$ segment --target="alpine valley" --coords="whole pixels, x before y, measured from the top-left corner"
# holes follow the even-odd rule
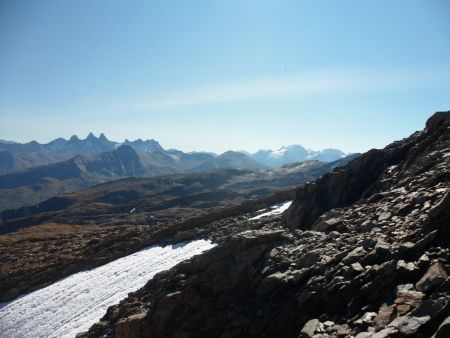
[[[193,152],[187,153],[172,149],[166,150],[154,139],[144,141],[140,139],[133,141],[126,140],[121,143],[109,141],[103,133],[98,138],[91,133],[84,140],[74,135],[68,140],[58,138],[46,144],[41,144],[34,141],[23,144],[10,141],[0,141],[0,207],[0,211],[33,205],[59,194],[75,192],[102,183],[130,177],[151,177],[171,174],[204,172],[216,169],[238,169],[260,171],[279,168],[285,165],[307,161],[318,161],[323,164],[343,159],[348,155],[339,150],[307,151],[302,146],[289,146],[276,151],[259,151],[254,154],[232,151],[228,151],[220,155],[203,152]],[[273,176],[276,171],[267,174]]]
[[[262,157],[287,160],[292,149],[304,149],[296,146],[252,155],[230,152],[219,155],[164,150],[154,141],[135,141],[100,149],[100,153],[76,153],[61,145],[71,141],[59,141],[63,153],[76,155],[70,159],[1,176],[3,193],[14,190],[13,177],[31,187],[39,182],[43,188],[53,180],[74,182],[74,192],[53,196],[37,204],[2,211],[0,250],[2,259],[0,297],[5,302],[0,308],[0,322],[7,336],[22,335],[32,332],[42,336],[113,337],[306,337],[312,338],[341,337],[448,337],[450,333],[450,112],[438,112],[428,119],[425,129],[380,149],[374,149],[364,154],[347,156],[337,151],[325,151],[319,161],[306,151],[303,161],[281,166],[282,162],[263,162]],[[35,147],[54,159],[56,150],[44,150],[50,145],[4,143],[7,152],[27,154],[26,147]],[[108,144],[106,138],[89,136],[91,143]],[[111,182],[94,185],[97,179]],[[81,190],[82,184],[95,186]]]

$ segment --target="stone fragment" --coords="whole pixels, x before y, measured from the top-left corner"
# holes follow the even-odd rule
[[[376,224],[371,221],[367,220],[368,221],[364,221],[361,225],[360,228],[359,228],[361,232],[366,232],[371,231],[375,226],[376,228]]]
[[[309,267],[313,265],[319,260],[321,255],[320,252],[316,251],[311,251],[306,253],[301,256],[297,263],[299,267]]]
[[[380,309],[374,321],[375,323],[375,327],[378,328],[383,328],[395,318],[397,313],[396,307],[395,305],[391,305]]]
[[[399,333],[408,336],[412,335],[418,331],[422,325],[426,324],[430,320],[430,316],[422,317],[401,316],[396,318],[390,323],[389,323],[388,327],[392,327],[397,329]]]
[[[444,297],[439,297],[441,298],[433,299],[428,299],[422,303],[416,309],[411,312],[411,316],[420,317],[429,316],[433,318],[440,313],[440,311],[444,309],[448,304],[448,298]]]
[[[147,313],[145,311],[140,313],[132,315],[126,318],[123,318],[118,321],[115,326],[115,338],[137,338],[142,337],[142,321],[146,316]]]
[[[366,251],[362,246],[356,248],[349,253],[347,255],[342,261],[344,264],[351,264],[358,261],[365,256],[367,252]]]
[[[413,309],[418,307],[422,302],[423,299],[425,295],[421,292],[413,291],[399,291],[398,294],[396,301],[395,299],[395,303],[397,306],[397,315],[403,315],[407,313]]]
[[[389,212],[383,212],[378,215],[378,221],[384,221],[390,219],[392,216],[393,215]]]
[[[335,330],[335,335],[340,338],[346,337],[350,335],[350,330],[347,324],[342,324],[344,325],[335,325],[334,328],[336,331]]]
[[[384,241],[380,240],[379,240],[375,246],[375,250],[377,254],[384,255],[390,253],[390,245]]]
[[[415,247],[415,244],[411,242],[404,242],[402,243],[401,243],[399,248],[400,252],[404,253],[409,251]]]
[[[262,280],[260,285],[256,291],[257,295],[267,295],[272,292],[272,291],[283,283],[285,278],[286,278],[286,273],[276,272],[266,277]]]
[[[372,248],[377,244],[377,240],[372,238],[368,238],[364,240],[362,244],[364,249],[367,250],[371,249]]]
[[[373,338],[386,338],[391,337],[397,333],[398,333],[398,329],[394,327],[386,327],[380,331],[375,333],[370,337]]]
[[[397,270],[402,276],[412,278],[410,277],[416,276],[419,272],[419,268],[412,262],[406,262],[403,260],[399,260],[397,263]]]
[[[300,336],[300,337],[305,338],[312,338],[316,332],[317,329],[319,328],[320,322],[318,319],[311,319],[305,324],[301,331]]]
[[[340,224],[342,221],[340,219],[336,218],[333,218],[329,219],[319,223],[313,225],[312,229],[316,231],[325,232],[333,230],[335,230],[338,224]]]
[[[350,266],[349,272],[352,274],[358,274],[364,271],[365,270],[359,262],[355,262],[357,263],[352,263]]]
[[[420,280],[416,284],[416,289],[423,292],[427,292],[444,282],[448,276],[443,266],[438,262],[432,265]]]

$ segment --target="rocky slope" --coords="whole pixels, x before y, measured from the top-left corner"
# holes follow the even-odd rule
[[[45,285],[74,272],[100,265],[138,250],[148,245],[166,241],[170,243],[209,236],[214,239],[253,225],[240,222],[234,225],[225,222],[212,226],[210,222],[271,206],[275,203],[292,200],[294,192],[292,188],[314,179],[331,170],[336,166],[344,164],[346,159],[333,163],[324,164],[314,160],[267,171],[256,171],[225,169],[203,173],[163,176],[141,179],[131,178],[104,184],[80,192],[52,198],[35,206],[2,212],[2,219],[9,219],[0,223],[0,253],[2,260],[0,271],[0,301],[9,300],[23,293]]]
[[[33,167],[51,164],[69,159],[79,155],[93,155],[114,150],[117,146],[117,142],[109,141],[103,133],[97,138],[91,132],[85,139],[79,139],[75,134],[68,140],[61,138],[56,139],[46,144],[42,144],[35,141],[28,142],[23,144],[14,142],[5,143],[0,141],[0,174],[4,174],[11,173]]]
[[[134,149],[129,146],[121,146],[114,150],[91,156],[77,156],[69,160],[32,168],[17,172],[0,176],[0,211],[35,204],[56,195],[76,191],[101,183],[127,177],[141,177],[145,175],[151,176],[175,172],[175,168],[171,171],[166,167],[162,167],[149,161],[145,162],[140,158]]]
[[[355,337],[450,337],[450,242],[450,112],[437,113],[427,121],[426,129],[381,150],[372,151],[297,191],[295,199],[285,216],[251,220],[233,217],[210,223],[213,228],[234,228],[230,234],[214,238],[220,244],[208,253],[191,259],[155,277],[143,288],[108,310],[103,319],[80,337]]]
[[[4,211],[0,214],[3,221],[27,217],[40,214],[49,220],[48,216],[41,214],[50,212],[57,213],[51,216],[52,222],[76,224],[94,223],[98,225],[109,224],[119,225],[117,220],[124,217],[129,223],[129,212],[134,208],[133,217],[140,224],[148,223],[150,218],[153,222],[160,222],[172,219],[170,209],[177,208],[188,208],[205,209],[230,202],[263,197],[279,190],[291,189],[317,178],[337,166],[347,163],[351,158],[346,158],[339,161],[325,164],[317,161],[309,161],[271,170],[253,170],[219,169],[202,173],[167,175],[148,178],[131,178],[107,183],[75,193],[52,197],[38,204]],[[128,166],[123,165],[111,173],[107,170],[114,165],[103,166],[101,161],[95,171],[102,175],[94,177],[100,178],[120,174],[124,176],[143,170],[139,163],[129,162]],[[28,225],[30,221],[17,221],[15,229]],[[82,175],[75,181],[81,183],[88,183],[82,179],[89,175]],[[7,224],[0,223],[0,233],[4,233]],[[61,171],[55,170],[55,175],[61,175]],[[6,199],[8,195],[0,198],[0,200]],[[183,217],[189,216],[185,212]],[[0,188],[2,182],[0,176]],[[80,169],[80,173],[85,171]]]

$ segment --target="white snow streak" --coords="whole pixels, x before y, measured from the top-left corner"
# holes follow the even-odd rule
[[[26,295],[8,303],[0,304],[0,336],[5,338],[14,337],[74,337],[78,332],[86,330],[103,316],[109,306],[116,304],[130,293],[140,288],[158,272],[169,269],[180,262],[215,246],[210,241],[198,240],[192,242],[163,247],[154,246],[88,271],[77,273],[61,280],[49,286]]]
[[[287,210],[291,204],[292,202],[291,200],[280,205],[273,206],[271,211],[263,213],[257,216],[250,218],[250,220],[257,220],[263,217],[266,217],[280,214]]]

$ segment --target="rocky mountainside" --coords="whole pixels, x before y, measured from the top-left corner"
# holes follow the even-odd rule
[[[291,145],[289,146],[284,146],[277,150],[260,150],[250,156],[256,160],[270,167],[280,167],[284,165],[307,160],[315,160],[323,162],[330,162],[338,160],[348,155],[338,149],[325,149],[321,151],[318,151],[307,149],[300,145]]]
[[[95,187],[78,192],[50,198],[38,204],[4,211],[0,215],[5,224],[0,224],[0,233],[6,232],[6,228],[16,229],[31,224],[40,223],[33,218],[42,218],[64,224],[77,224],[118,225],[124,222],[140,224],[145,223],[150,219],[154,222],[161,222],[173,219],[179,216],[186,217],[192,214],[199,214],[199,209],[205,210],[209,208],[250,199],[265,197],[277,191],[295,188],[300,185],[313,180],[336,167],[347,163],[350,158],[327,164],[316,161],[309,161],[272,170],[255,170],[219,169],[207,172],[158,176],[153,178],[125,179],[99,185]],[[128,213],[134,209],[132,222]],[[130,165],[131,169],[136,170],[136,165]]]
[[[51,164],[70,159],[78,155],[93,155],[114,150],[118,146],[117,142],[109,141],[103,133],[97,138],[90,132],[86,139],[80,139],[75,134],[68,140],[61,138],[56,139],[46,144],[41,144],[35,141],[32,141],[24,144],[18,143],[0,143],[0,174],[4,174],[11,173],[33,167]]]
[[[121,146],[112,151],[90,156],[77,156],[69,160],[32,168],[17,172],[0,176],[0,211],[35,204],[56,195],[76,191],[101,183],[127,177],[135,177],[152,176],[176,172],[176,166],[161,165],[161,160],[157,159],[154,153],[138,156],[137,152],[130,146]]]
[[[208,252],[180,264],[168,271],[158,274],[141,289],[108,310],[103,319],[80,337],[355,337],[432,337],[450,337],[450,191],[450,111],[434,114],[428,121],[425,129],[380,150],[371,151],[315,181],[298,189],[294,201],[285,216],[252,219],[245,215],[221,219],[211,223],[208,228],[218,230],[202,234],[213,239],[219,245]],[[232,229],[227,235],[219,229]]]
[[[238,232],[241,226],[251,226],[241,222],[235,225],[225,222],[214,223],[214,221],[248,212],[252,212],[293,198],[294,188],[306,182],[311,181],[338,166],[346,163],[348,159],[326,164],[315,161],[310,161],[278,169],[261,171],[223,169],[200,173],[170,175],[151,178],[129,178],[107,183],[79,192],[51,198],[37,205],[3,212],[0,227],[0,255],[2,262],[0,292],[0,301],[9,300],[21,294],[55,281],[72,273],[103,264],[141,249],[146,245],[177,242],[207,236],[220,237],[226,234]]]

